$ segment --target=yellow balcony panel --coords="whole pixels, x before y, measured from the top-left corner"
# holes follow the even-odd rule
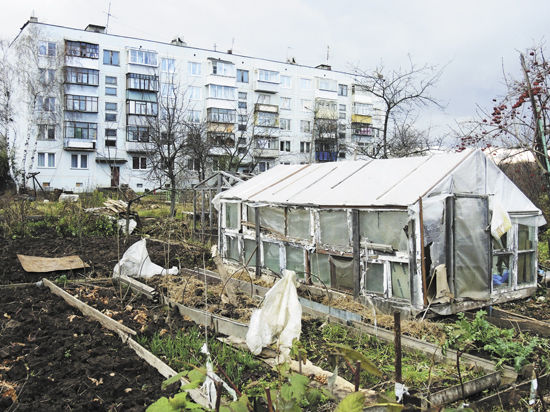
[[[225,123],[209,123],[207,127],[207,131],[209,132],[222,133],[233,133],[234,129],[234,125],[233,124]]]
[[[352,123],[357,123],[372,124],[372,116],[355,114],[352,114],[352,120],[351,118]]]

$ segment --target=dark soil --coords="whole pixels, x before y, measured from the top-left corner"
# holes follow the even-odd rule
[[[127,243],[121,238],[118,242],[117,237],[97,237],[65,238],[59,237],[54,230],[42,232],[39,237],[31,237],[11,239],[0,239],[0,284],[35,282],[45,277],[51,279],[64,275],[69,279],[89,277],[110,277],[114,267],[128,247],[141,238],[137,235],[132,235]],[[152,261],[162,266],[193,267],[197,265],[203,266],[202,255],[197,248],[190,249],[184,245],[167,245],[159,242],[147,241],[147,248]],[[84,269],[63,272],[39,273],[28,273],[24,271],[17,258],[17,254],[21,254],[44,257],[61,257],[71,255],[78,255],[91,267]]]
[[[171,387],[168,391],[161,391],[160,385],[164,378],[158,372],[143,361],[114,334],[104,329],[97,323],[89,320],[46,289],[31,286],[14,289],[0,293],[0,391],[0,409],[28,411],[49,410],[141,411],[161,396],[172,395],[179,388]]]

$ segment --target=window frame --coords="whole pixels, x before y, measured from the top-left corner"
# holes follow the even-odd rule
[[[114,50],[104,49],[103,52],[103,65],[121,66],[120,65],[120,51]],[[108,57],[107,59],[105,58]]]

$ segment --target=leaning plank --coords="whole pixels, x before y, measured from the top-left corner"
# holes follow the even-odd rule
[[[497,387],[501,384],[500,372],[494,372],[487,375],[464,383],[463,387],[460,385],[456,385],[437,392],[430,395],[428,400],[424,400],[422,404],[422,408],[432,407],[445,405],[454,402],[463,398],[462,393],[462,387],[464,391],[464,397],[467,398],[473,395],[481,392],[486,389]]]
[[[96,309],[89,306],[71,295],[47,279],[44,278],[42,281],[45,286],[49,288],[51,292],[62,298],[70,305],[80,310],[84,314],[98,321],[106,328],[115,332],[122,331],[130,335],[136,335],[136,332],[128,327],[110,318]]]
[[[158,292],[154,288],[147,285],[137,280],[122,274],[120,275],[113,276],[113,280],[116,281],[121,282],[132,288],[135,291],[143,294],[149,298],[154,299],[158,297]]]
[[[513,328],[517,331],[536,333],[544,337],[550,337],[550,323],[527,317],[523,315],[510,312],[505,310],[493,308],[493,310],[486,316],[486,320],[500,327]]]

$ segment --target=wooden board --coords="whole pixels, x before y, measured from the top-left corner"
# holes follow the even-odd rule
[[[80,257],[75,255],[58,258],[51,258],[16,254],[24,270],[30,273],[43,273],[66,270],[80,269],[89,267],[89,265],[82,261]]]

